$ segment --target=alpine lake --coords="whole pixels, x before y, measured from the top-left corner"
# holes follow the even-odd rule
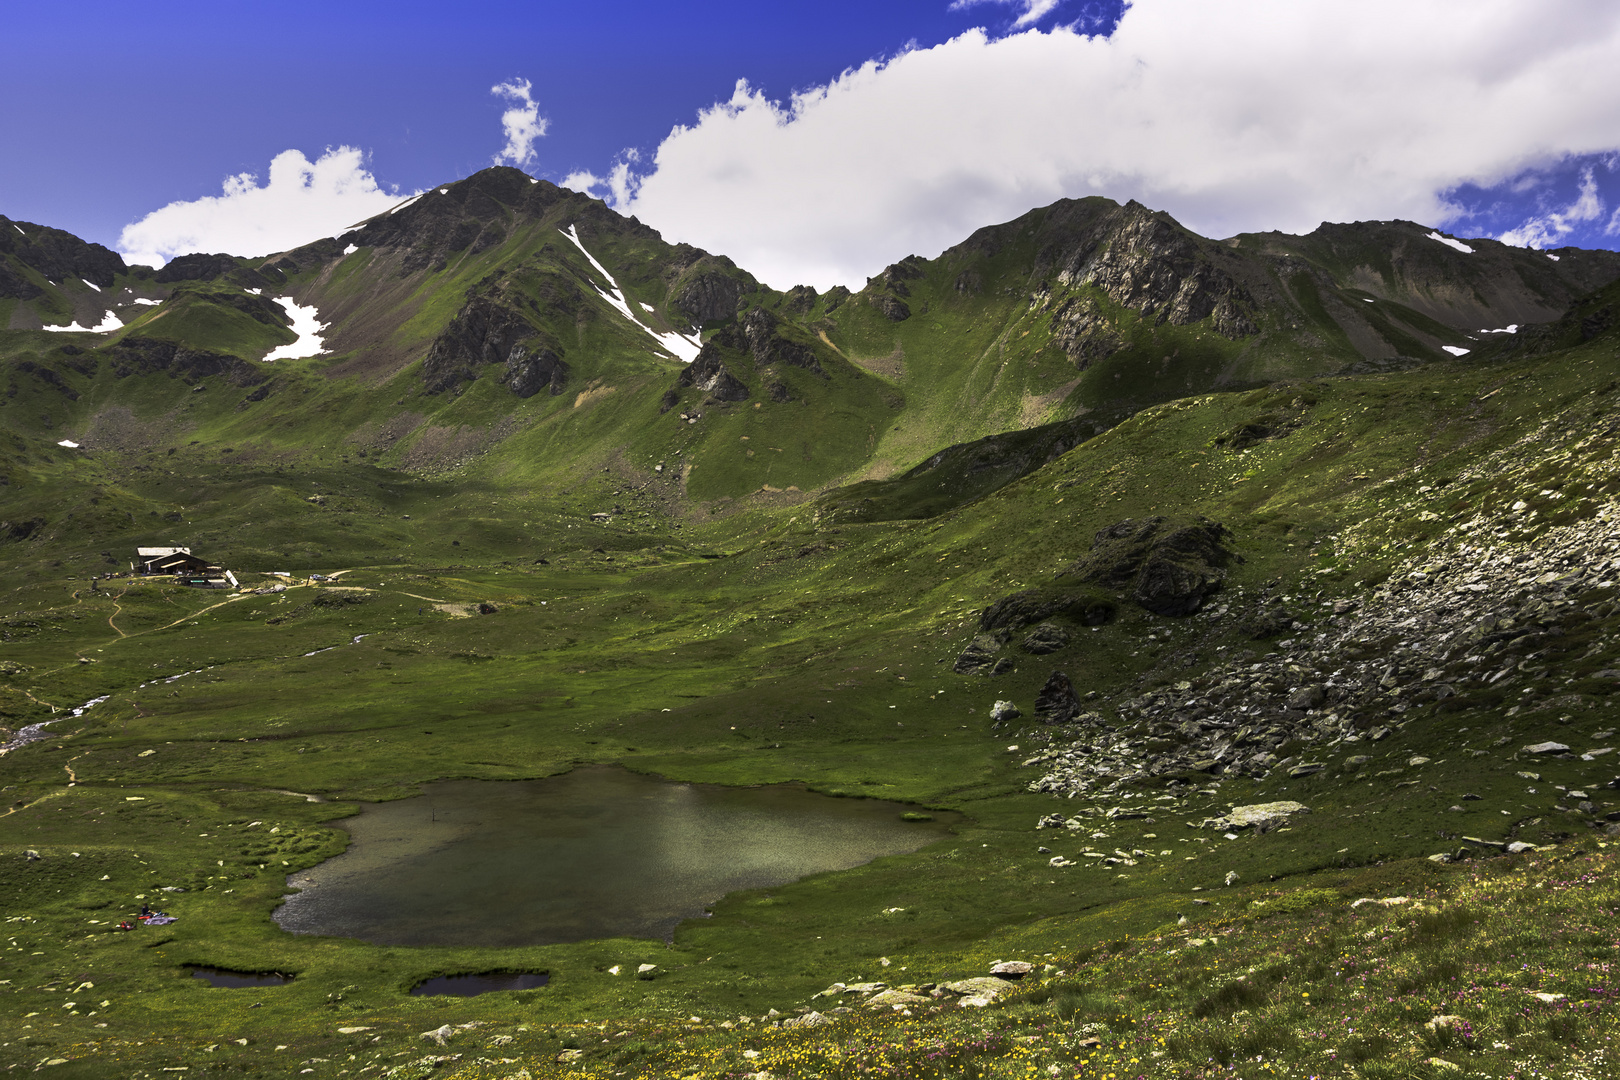
[[[709,907],[728,893],[785,884],[819,873],[848,869],[881,857],[909,853],[948,835],[959,814],[920,814],[892,801],[824,796],[795,785],[741,787],[673,782],[620,768],[598,766],[535,781],[440,781],[413,798],[369,805],[342,824],[352,839],[346,852],[288,878],[295,890],[273,916],[284,931],[349,937],[380,945],[508,948],[626,937],[671,939],[680,921],[706,916]]]

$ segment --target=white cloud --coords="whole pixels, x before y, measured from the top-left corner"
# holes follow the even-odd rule
[[[633,148],[623,152],[605,177],[588,170],[580,170],[569,174],[560,182],[560,186],[602,198],[613,206],[627,205],[634,197],[641,178],[632,170],[641,157]]]
[[[1062,0],[954,0],[947,10],[960,11],[990,3],[1017,6],[1024,9],[1012,25],[1016,28],[1022,28],[1032,25],[1056,8]]]
[[[490,93],[505,98],[514,103],[502,115],[502,123],[506,138],[506,145],[494,155],[493,164],[500,165],[504,163],[519,167],[533,162],[536,157],[532,144],[547,133],[549,121],[538,114],[538,104],[533,101],[531,95],[532,83],[528,80],[513,80],[492,86]]]
[[[605,185],[616,206],[678,239],[729,255],[772,284],[853,284],[909,251],[931,256],[980,226],[1062,198],[1098,194],[1164,208],[1206,236],[1269,228],[1307,232],[1322,221],[1406,217],[1440,226],[1460,212],[1439,194],[1466,183],[1489,186],[1574,155],[1620,149],[1620,6],[1603,0],[1498,0],[1421,4],[1400,0],[1302,4],[1294,0],[1135,0],[1108,39],[1061,28],[993,38],[981,31],[847,71],[830,83],[776,103],[746,85],[664,139],[646,172]]]
[[[1580,224],[1597,220],[1603,216],[1605,205],[1599,193],[1592,169],[1583,170],[1579,193],[1574,202],[1565,208],[1529,218],[1515,228],[1501,234],[1497,239],[1507,244],[1538,249],[1561,246],[1563,239]]]
[[[271,161],[268,183],[260,186],[256,174],[244,173],[225,179],[223,195],[174,202],[123,228],[118,246],[128,262],[159,266],[179,255],[200,251],[255,256],[286,250],[340,231],[353,224],[386,211],[401,201],[399,193],[383,191],[365,166],[362,152],[350,146],[329,149],[312,163],[299,150],[284,150]]]

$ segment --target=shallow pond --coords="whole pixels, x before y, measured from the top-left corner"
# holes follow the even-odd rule
[[[680,920],[703,915],[706,908],[731,891],[783,884],[816,873],[859,866],[881,856],[910,852],[946,836],[957,815],[937,814],[927,822],[902,821],[905,805],[875,800],[827,797],[790,785],[744,788],[672,782],[611,767],[591,767],[536,781],[454,781],[431,785],[421,797],[370,805],[342,824],[353,837],[347,852],[288,879],[298,891],[274,914],[283,930],[337,935],[390,945],[511,947],[625,936],[669,939]]]
[[[271,972],[245,972],[200,966],[194,966],[187,969],[192,977],[203,980],[216,987],[237,988],[276,986],[284,985],[293,981],[294,976]]]
[[[426,980],[411,989],[410,994],[414,996],[437,996],[441,995],[471,997],[491,992],[534,989],[546,986],[549,982],[549,975],[545,973],[486,973],[442,976]]]

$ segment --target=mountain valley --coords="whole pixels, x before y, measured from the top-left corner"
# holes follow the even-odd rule
[[[500,166],[434,189],[341,234],[262,259],[197,253],[152,271],[56,229],[0,217],[0,789],[0,889],[7,915],[0,1059],[70,1077],[194,1073],[426,1076],[1598,1076],[1611,1052],[1620,753],[1620,252],[1520,249],[1397,220],[1208,240],[1138,203],[1066,200],[883,269],[859,290],[772,289],[724,256],[675,243],[596,200]],[[284,932],[270,919],[296,874],[344,850],[343,817],[448,780],[524,780],[608,763],[687,784],[786,785],[964,815],[949,840],[788,885],[730,893],[665,940],[622,938],[508,948],[398,947]],[[189,548],[238,587],[204,589],[136,571],[137,548]],[[547,986],[462,999],[409,994],[436,975],[546,972]],[[225,990],[190,977],[190,967],[295,975],[284,987]],[[114,931],[138,904],[161,902],[177,923]]]

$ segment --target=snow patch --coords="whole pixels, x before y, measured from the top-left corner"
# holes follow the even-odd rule
[[[1363,298],[1364,302],[1371,303],[1375,303],[1374,299],[1368,298]]]
[[[42,326],[41,329],[54,332],[79,332],[108,333],[122,328],[125,324],[109,311],[98,325],[88,328],[82,327],[75,321],[66,326]]]
[[[665,349],[683,362],[689,363],[696,358],[701,348],[699,342],[674,332],[661,334],[640,321],[626,302],[614,278],[586,249],[578,237],[575,226],[571,224],[566,231],[560,230],[585,256],[591,264],[610,283],[610,291],[597,290],[599,295],[614,307],[632,323],[658,341]]]
[[[1550,259],[1556,262],[1560,260],[1560,256],[1549,252],[1544,254]]]
[[[1441,348],[1454,356],[1461,356],[1466,355],[1472,350],[1456,346],[1446,345]]]
[[[249,288],[244,290],[251,295],[262,295],[262,288]]]
[[[1470,254],[1474,253],[1474,249],[1461,241],[1441,235],[1436,231],[1431,231],[1426,237],[1438,241],[1452,248],[1461,252]]]
[[[1516,334],[1519,324],[1511,324],[1505,328],[1480,330],[1481,333],[1499,333]]]
[[[427,192],[423,191],[411,196],[390,209],[386,212],[390,216],[421,198]]]
[[[14,229],[15,227],[17,232],[18,231],[20,235],[24,235],[26,238],[26,233],[18,226],[14,225]]]
[[[57,442],[58,446],[69,448],[79,448],[80,444],[71,440],[64,439]]]
[[[640,302],[640,306],[647,312],[654,312],[655,308],[651,305],[644,302]]]
[[[148,306],[158,306],[161,301],[145,298],[135,298],[130,302],[135,305]]]
[[[352,254],[358,250],[357,245],[351,243],[345,247],[343,253],[345,257]]]
[[[316,356],[325,351],[323,339],[320,333],[327,325],[320,323],[317,309],[313,305],[299,306],[292,297],[279,297],[275,300],[285,308],[292,322],[292,330],[299,336],[295,342],[277,347],[261,359],[266,363],[284,359],[300,359]]]
[[[438,193],[442,195],[448,194],[448,188],[441,188]]]
[[[534,178],[530,178],[528,182],[532,185],[538,183],[538,180]]]
[[[92,290],[97,292],[101,292],[101,288],[85,279],[81,279],[81,281]]]

